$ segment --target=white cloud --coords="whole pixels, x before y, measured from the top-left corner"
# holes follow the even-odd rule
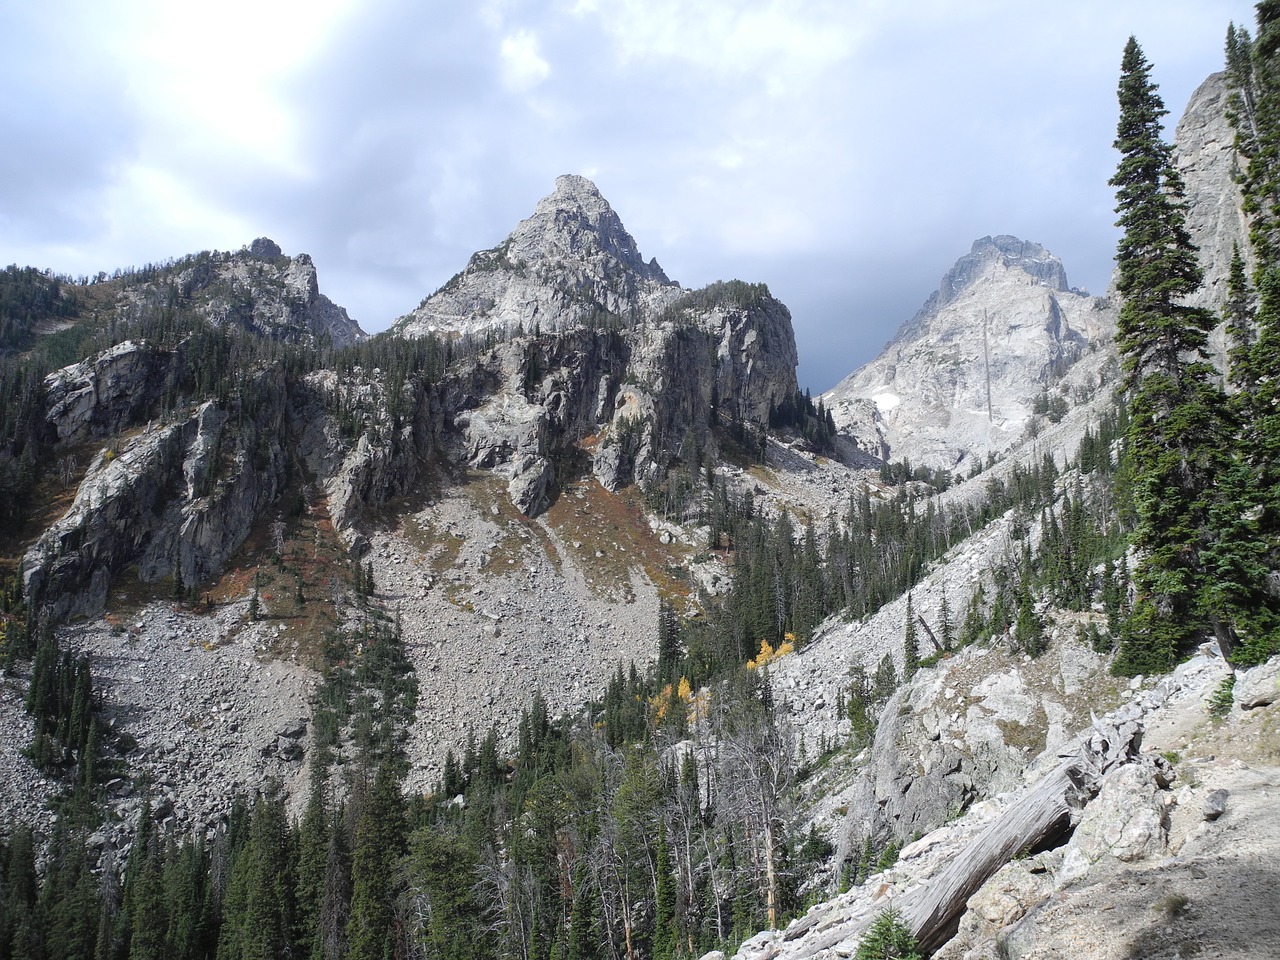
[[[1021,233],[1063,256],[1072,281],[1100,289],[1110,267],[1115,85],[1124,38],[1137,32],[1175,119],[1195,83],[1220,66],[1225,23],[1252,24],[1252,0],[1098,0],[1032,9],[1022,0],[915,0],[504,0],[462,4],[432,0],[227,0],[215,9],[163,0],[45,0],[42,6],[0,3],[0,80],[16,91],[5,117],[14,132],[0,161],[0,260],[89,272],[272,235],[289,250],[315,254],[326,292],[375,330],[461,268],[472,250],[498,242],[562,173],[579,170],[595,178],[645,252],[686,285],[731,276],[768,282],[795,310],[797,331],[823,330],[828,383],[868,357],[921,303],[950,263],[983,233]]]
[[[132,7],[134,30],[120,35],[120,55],[130,59],[133,92],[149,131],[143,142],[146,159],[174,164],[175,169],[233,155],[294,175],[303,175],[307,165],[297,146],[298,120],[284,94],[289,78],[314,57],[351,11],[353,0],[225,0],[216,9],[161,0],[148,0]]]
[[[541,55],[537,35],[526,29],[519,29],[502,38],[500,49],[503,79],[508,88],[520,92],[527,92],[548,78],[552,68]]]

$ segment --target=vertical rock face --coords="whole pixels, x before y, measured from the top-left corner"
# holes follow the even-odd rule
[[[567,175],[557,178],[555,191],[538,203],[532,216],[520,223],[506,240],[496,247],[475,253],[466,267],[410,314],[400,319],[392,329],[409,338],[433,332],[473,333],[496,328],[499,333],[522,326],[527,331],[553,332],[579,325],[616,321],[631,323],[662,309],[680,295],[679,287],[668,279],[655,260],[644,262],[633,238],[592,182],[580,176]]]
[[[550,503],[557,482],[551,462],[578,447],[586,448],[594,474],[608,489],[661,480],[685,438],[691,435],[700,449],[715,449],[709,426],[718,418],[764,425],[772,408],[796,393],[796,354],[789,312],[761,286],[722,284],[679,301],[661,317],[622,332],[581,329],[504,340],[448,384],[441,404],[448,412],[457,456],[476,467],[493,470],[508,480],[512,502],[525,514],[536,515]]]
[[[1174,144],[1174,160],[1184,180],[1187,203],[1187,226],[1200,252],[1200,263],[1205,272],[1205,283],[1195,298],[1197,303],[1217,309],[1225,302],[1230,263],[1235,246],[1251,261],[1246,220],[1241,206],[1242,198],[1236,179],[1237,161],[1233,145],[1235,133],[1225,116],[1228,87],[1226,73],[1215,73],[1205,80],[1193,94],[1176,129]]]
[[[286,449],[278,440],[284,432],[289,408],[283,376],[271,371],[260,374],[255,408],[242,411],[237,427],[229,422],[228,411],[209,400],[187,416],[143,431],[104,449],[93,459],[69,509],[27,551],[22,564],[25,597],[59,617],[102,609],[112,575],[134,564],[139,578],[147,582],[173,575],[192,585],[221,570],[249,532],[254,520],[274,504],[286,480]]]
[[[1251,271],[1254,265],[1240,188],[1235,178],[1239,166],[1234,149],[1234,132],[1225,114],[1229,90],[1225,73],[1215,73],[1205,80],[1193,94],[1177,127],[1174,142],[1174,159],[1184,181],[1187,205],[1187,226],[1199,250],[1199,260],[1204,273],[1204,284],[1191,299],[1194,304],[1219,312],[1226,301],[1230,264],[1236,247],[1241,251]],[[1210,354],[1218,369],[1225,372],[1227,347],[1224,326],[1220,326],[1210,338]]]
[[[130,340],[120,343],[96,356],[66,367],[48,376],[45,381],[47,404],[46,419],[58,441],[65,443],[80,442],[94,435],[108,435],[119,431],[145,412],[156,400],[162,388],[170,357],[144,343]]]
[[[984,237],[943,276],[938,289],[876,359],[838,384],[824,399],[837,424],[880,457],[961,472],[990,453],[1001,454],[1022,437],[1036,401],[1052,378],[1064,372],[1090,344],[1108,336],[1114,321],[1106,302],[1070,288],[1061,261],[1041,246],[1009,236]]]

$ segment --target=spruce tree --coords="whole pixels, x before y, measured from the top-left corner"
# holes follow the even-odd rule
[[[676,893],[664,823],[660,822],[656,864],[655,916],[652,954],[655,960],[671,960],[676,956],[679,946],[679,941],[676,923]]]
[[[939,640],[944,650],[950,651],[954,644],[954,632],[949,601],[944,587],[939,608]]]
[[[892,907],[879,914],[862,938],[854,960],[923,960],[923,955],[902,916]]]
[[[395,865],[403,844],[403,800],[400,794],[399,779],[390,761],[384,761],[378,768],[374,783],[357,819],[352,852],[351,910],[346,929],[349,960],[378,960],[391,954],[393,929],[393,905],[397,892]]]
[[[908,592],[905,620],[904,639],[904,680],[910,680],[919,668],[919,650],[912,593]]]
[[[1138,595],[1124,634],[1117,668],[1123,672],[1153,672],[1171,668],[1181,652],[1205,627],[1201,598],[1206,583],[1199,553],[1208,527],[1208,494],[1228,438],[1221,415],[1225,400],[1214,384],[1217,372],[1203,358],[1215,317],[1208,311],[1185,303],[1203,282],[1196,251],[1186,227],[1182,183],[1162,134],[1161,119],[1167,112],[1150,77],[1150,65],[1132,36],[1125,47],[1118,93],[1120,114],[1115,145],[1122,157],[1110,184],[1117,188],[1118,226],[1124,231],[1117,250],[1117,289],[1122,298],[1116,336],[1132,406],[1127,448],[1136,514],[1134,537],[1141,561],[1133,576]]]
[[[1228,344],[1228,381],[1241,392],[1237,397],[1244,401],[1255,386],[1255,379],[1251,371],[1254,316],[1252,296],[1243,255],[1237,244],[1234,248],[1229,273],[1227,300],[1223,312]]]

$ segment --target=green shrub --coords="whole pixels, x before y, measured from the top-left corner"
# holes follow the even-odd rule
[[[854,960],[923,960],[923,955],[920,951],[916,940],[897,909],[891,907],[880,913],[863,937]]]
[[[1208,701],[1208,708],[1210,715],[1216,719],[1224,719],[1231,711],[1233,704],[1233,693],[1235,678],[1234,673],[1223,679]]]

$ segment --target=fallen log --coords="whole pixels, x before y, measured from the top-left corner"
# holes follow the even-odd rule
[[[973,839],[947,867],[925,885],[915,887],[882,905],[896,907],[925,953],[933,952],[954,936],[969,899],[998,870],[1021,852],[1033,850],[1063,835],[1076,824],[1085,805],[1098,794],[1104,774],[1136,757],[1141,744],[1143,728],[1138,711],[1122,712],[1118,718],[1106,721],[1094,720],[1090,731],[1080,742],[1078,749],[1022,796],[995,821]],[[794,960],[805,960],[832,948],[851,951],[880,911],[863,907],[843,915],[807,918],[787,931],[782,940],[800,943],[786,954]],[[783,952],[781,942],[762,954],[759,960],[767,960]]]
[[[981,833],[929,884],[909,891],[894,903],[924,951],[934,951],[954,935],[969,898],[996,872],[1018,854],[1041,847],[1068,831],[1079,819],[1080,811],[1098,793],[1104,774],[1136,756],[1141,743],[1142,725],[1139,719],[1103,724],[1097,721],[1076,754],[1067,759],[1020,798],[1000,818]]]

